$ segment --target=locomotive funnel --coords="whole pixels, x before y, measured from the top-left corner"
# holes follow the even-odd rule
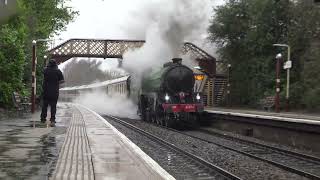
[[[182,64],[182,58],[173,58],[172,61],[173,63]]]

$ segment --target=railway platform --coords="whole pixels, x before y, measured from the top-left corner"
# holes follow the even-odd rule
[[[39,122],[39,114],[29,117],[10,119],[0,119],[0,126],[1,135],[0,140],[0,179],[65,179],[85,179],[89,180],[116,179],[175,179],[161,167],[138,147],[109,123],[96,113],[80,105],[65,103],[59,103],[57,110],[57,122],[55,128]]]
[[[223,108],[217,107],[211,107],[209,108],[205,108],[205,110],[209,113],[219,114],[224,115],[230,115],[244,117],[255,118],[264,119],[268,119],[278,121],[283,121],[300,123],[309,124],[320,125],[320,115],[312,114],[297,113],[291,112],[285,112],[277,113],[268,111],[264,111],[243,109]]]
[[[320,116],[294,113],[278,113],[250,110],[246,110],[223,108],[218,108],[208,108],[204,110],[208,113],[207,119],[212,123],[211,126],[220,130],[227,131],[246,136],[248,136],[263,140],[291,146],[300,149],[306,149],[314,154],[319,155],[320,149],[319,143],[317,143],[320,136]]]

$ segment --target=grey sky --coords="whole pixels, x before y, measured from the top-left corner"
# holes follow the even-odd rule
[[[135,17],[135,21],[132,21],[135,15],[135,13],[139,13],[140,11],[144,11],[144,4],[160,1],[162,0],[89,0],[73,0],[65,6],[70,6],[79,11],[80,15],[74,21],[67,26],[67,30],[59,35],[59,38],[66,40],[70,38],[91,38],[114,39],[136,39],[141,37],[135,33],[130,33],[130,28],[139,28],[137,22],[140,18],[139,16]],[[207,2],[208,8],[203,10],[208,12],[213,11],[211,7],[218,4],[222,4],[225,0],[202,0]],[[208,18],[210,18],[210,12]],[[143,27],[139,27],[142,29]]]

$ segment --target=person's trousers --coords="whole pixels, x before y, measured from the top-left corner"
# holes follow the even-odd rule
[[[41,120],[45,120],[47,116],[47,109],[50,104],[51,113],[51,116],[50,121],[55,121],[56,109],[57,99],[43,99],[43,103],[41,115]]]

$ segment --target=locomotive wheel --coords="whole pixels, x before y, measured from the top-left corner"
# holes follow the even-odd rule
[[[150,120],[152,123],[156,123],[157,121],[155,114],[156,113],[149,113],[153,115],[150,116]]]
[[[141,119],[144,121],[146,121],[146,114],[143,112],[141,115]]]
[[[164,119],[162,115],[158,115],[157,118],[157,124],[163,126],[164,126],[163,120],[164,122],[163,118]]]
[[[144,96],[141,95],[139,98],[139,108],[141,116],[141,119],[144,121],[148,121],[148,111],[146,107],[146,104]]]
[[[156,124],[161,125],[162,125],[162,120],[163,120],[162,116],[160,112],[157,112],[155,116],[156,122]]]
[[[151,114],[149,110],[146,110],[145,115],[145,121],[150,122],[151,120]]]
[[[163,126],[164,125],[163,121],[164,121],[163,113],[158,111],[156,114],[156,123],[159,125]]]
[[[164,112],[161,116],[161,125],[164,126],[166,125],[165,118],[165,114]]]
[[[141,118],[143,121],[147,121],[147,113],[144,108],[141,112]]]
[[[164,120],[164,118],[162,114],[159,119],[159,125],[164,126],[165,125]]]
[[[155,121],[156,121],[155,123],[159,125],[164,126],[164,121],[163,123],[164,119],[164,113],[161,105],[157,100],[157,103],[155,111]]]
[[[169,114],[165,114],[164,119],[164,126],[169,128],[173,127],[174,124],[172,116]]]

